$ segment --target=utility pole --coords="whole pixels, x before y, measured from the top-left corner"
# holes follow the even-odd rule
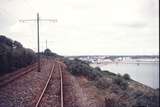
[[[40,19],[39,14],[38,12],[37,14],[37,18],[35,19],[24,20],[20,20],[20,22],[25,22],[32,21],[36,21],[37,23],[37,44],[38,48],[37,46],[38,50],[38,72],[42,71],[40,69],[40,55],[39,50],[40,52],[39,46],[40,42],[39,41],[39,22],[42,21],[46,21],[57,22],[57,19]]]
[[[39,13],[37,13],[37,40],[38,52],[38,72],[40,72],[40,59],[39,46]]]
[[[46,50],[47,48],[47,39],[46,41]]]

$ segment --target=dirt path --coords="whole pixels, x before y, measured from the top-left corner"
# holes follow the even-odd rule
[[[80,85],[79,82],[76,77],[75,77],[65,70],[63,71],[64,87],[64,103],[65,107],[101,107],[103,106],[99,106],[98,103],[97,105],[95,99],[93,98],[94,96],[91,97]]]

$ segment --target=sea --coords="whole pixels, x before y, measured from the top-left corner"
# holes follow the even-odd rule
[[[155,89],[159,88],[159,63],[142,63],[134,64],[128,63],[130,64],[120,63],[110,63],[106,64],[91,64],[92,67],[99,67],[103,70],[107,70],[114,73],[118,74],[119,72],[122,75],[126,73],[129,74],[132,79],[146,85]]]

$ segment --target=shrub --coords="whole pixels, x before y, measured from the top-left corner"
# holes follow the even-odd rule
[[[95,70],[100,71],[101,71],[100,67],[95,67]]]
[[[40,53],[41,55],[42,56],[48,58],[53,58],[54,59],[60,57],[58,58],[62,58],[63,57],[53,52],[49,49],[45,49],[44,53]]]
[[[99,72],[102,72],[98,70],[100,69],[95,68],[97,69],[90,67],[88,63],[80,60],[78,59],[71,60],[65,59],[64,62],[68,67],[68,71],[72,73],[72,74],[77,76],[82,75],[88,78],[89,79],[93,80],[98,78],[102,76],[103,75]]]
[[[102,71],[103,74],[107,76],[116,76],[116,74],[111,72],[107,70]]]
[[[137,93],[138,92],[134,93],[139,95],[136,95],[136,102],[134,103],[134,107],[141,107],[139,106],[143,107],[141,106],[145,107],[147,105],[149,107],[159,107],[159,94],[155,95],[151,95],[145,94],[142,92],[137,91],[139,92]]]
[[[128,85],[128,83],[119,73],[114,79],[114,83],[120,86],[120,88],[124,90],[127,89]]]
[[[128,74],[124,74],[123,77],[125,80],[130,80],[130,75]]]
[[[0,75],[17,69],[23,67],[32,63],[36,61],[36,57],[35,53],[31,49],[27,49],[22,46],[22,44],[17,41],[14,41],[4,36],[0,36]]]
[[[108,88],[111,84],[111,81],[106,78],[99,78],[97,82],[96,80],[96,84],[95,84],[97,88],[104,89]]]

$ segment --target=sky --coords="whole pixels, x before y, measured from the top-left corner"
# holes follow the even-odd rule
[[[53,51],[61,55],[158,55],[159,51],[159,0],[0,0],[0,35],[5,35],[10,38],[18,41],[22,43],[24,47],[33,49],[33,50],[37,51],[37,36],[36,21],[23,23],[18,20],[32,19],[36,19],[37,11],[40,15],[40,19],[56,19],[58,22],[42,21],[40,23],[40,50],[43,51],[46,47],[46,39],[48,44],[47,47]]]

